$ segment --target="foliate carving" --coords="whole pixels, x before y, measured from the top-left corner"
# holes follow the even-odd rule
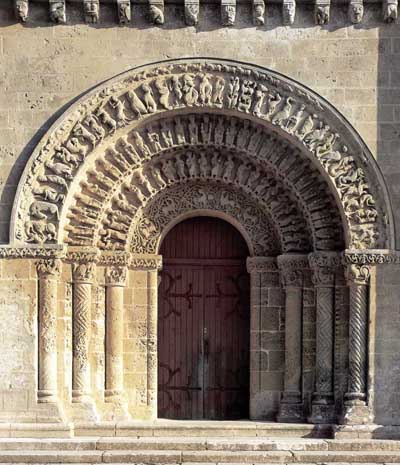
[[[14,0],[15,4],[15,12],[17,19],[23,22],[26,22],[28,18],[29,12],[29,0]]]
[[[49,9],[50,7],[50,17],[51,21],[56,23],[58,24],[62,24],[66,23],[66,7],[65,0],[49,0],[50,2]]]
[[[11,258],[15,259],[24,258],[38,258],[49,259],[60,258],[64,255],[62,251],[58,249],[45,248],[33,247],[32,248],[24,247],[21,248],[5,246],[6,247],[0,247],[0,258]]]
[[[184,15],[186,24],[190,26],[194,26],[198,24],[200,7],[199,0],[185,0],[184,3]]]
[[[278,271],[278,268],[276,258],[272,257],[248,257],[246,263],[248,273],[255,273],[274,272]]]
[[[160,25],[164,24],[164,0],[149,0],[149,17],[150,21],[156,25]],[[154,100],[154,106],[152,101],[151,106],[147,104],[146,112],[155,112],[156,104]],[[146,102],[146,95],[144,98]]]
[[[303,287],[304,276],[305,270],[309,269],[308,255],[286,254],[288,255],[280,255],[277,259],[280,272],[281,280],[284,287]]]
[[[162,267],[162,256],[153,256],[133,255],[130,261],[130,266],[129,264],[130,269],[150,271],[161,271]]]
[[[252,0],[252,4],[253,22],[254,25],[259,26],[264,25],[265,19],[265,5],[264,0]]]
[[[130,22],[131,20],[131,1],[129,0],[117,0],[118,16],[120,24],[126,24]]]
[[[221,24],[224,26],[232,26],[235,24],[236,14],[236,0],[221,0]]]
[[[348,13],[350,21],[354,24],[358,24],[362,22],[363,17],[364,13],[364,7],[363,0],[351,0],[349,4],[349,8]]]
[[[118,170],[124,176],[126,172],[149,162],[155,151],[171,149],[183,144],[213,144],[239,148],[270,162],[275,154],[261,151],[261,144],[257,144],[257,134],[250,140],[252,129],[233,117],[228,128],[220,121],[213,127],[213,120],[205,116],[190,127],[183,127],[178,117],[175,127],[145,132],[135,127],[139,121],[155,113],[190,107],[196,112],[197,108],[228,109],[242,114],[249,113],[276,126],[298,140],[311,154],[313,162],[325,170],[336,198],[340,199],[350,237],[348,243],[351,248],[364,249],[384,246],[387,239],[384,208],[385,200],[371,180],[375,176],[372,166],[364,163],[365,158],[361,148],[355,150],[354,136],[339,123],[335,115],[327,125],[327,116],[330,110],[309,92],[273,73],[264,70],[213,60],[195,60],[186,62],[172,62],[128,74],[118,82],[94,95],[82,106],[77,107],[57,130],[40,144],[21,183],[20,194],[16,202],[12,232],[12,241],[23,244],[48,244],[64,240],[58,229],[61,220],[69,215],[78,216],[77,210],[90,214],[89,222],[102,215],[106,204],[109,209],[109,193],[118,180]],[[69,193],[69,187],[78,170],[82,174],[82,165],[89,154],[101,144],[108,144],[112,135],[119,143],[101,152],[106,165],[96,165],[97,174],[103,174],[102,182],[93,175],[80,192]],[[88,227],[71,225],[75,245],[93,244],[93,236]],[[325,201],[327,210],[332,209],[314,187],[315,203]],[[306,169],[300,181],[306,183],[310,176]],[[128,125],[132,125],[129,141],[125,140]],[[196,165],[190,166],[190,175],[200,168]],[[124,212],[132,209],[129,202],[124,204]],[[78,204],[68,211],[70,204],[75,198]],[[240,133],[235,129],[239,122],[243,126]],[[320,228],[320,236],[325,235],[324,228]],[[121,231],[109,233],[119,237]],[[118,201],[121,205],[125,202],[122,196]],[[309,217],[315,215],[309,207]],[[340,126],[340,137],[335,128]]]
[[[111,286],[125,286],[126,284],[127,272],[127,267],[123,266],[108,266],[105,273],[106,285]]]
[[[74,282],[88,283],[92,283],[94,281],[96,269],[96,264],[98,260],[97,254],[89,252],[81,251],[72,251],[67,253],[67,260],[72,263],[72,270],[73,278]]]
[[[290,25],[294,24],[295,17],[296,11],[296,1],[294,0],[283,0],[282,6],[282,10],[283,24],[286,25]],[[300,117],[299,120],[301,119]]]
[[[320,252],[309,254],[309,265],[313,272],[313,282],[316,287],[330,287],[334,286],[336,269],[340,266],[341,262],[341,258],[338,253]]]
[[[388,23],[392,23],[396,21],[398,16],[398,0],[383,0],[383,20]]]
[[[99,0],[83,0],[84,14],[86,24],[87,23],[98,23],[100,14],[100,7]],[[75,134],[79,137],[84,140],[86,139],[90,140],[94,145],[95,139],[92,134],[87,132],[83,126],[80,125],[76,127]]]
[[[47,277],[55,279],[59,277],[61,272],[61,259],[46,259],[44,260],[39,260],[36,265],[37,272],[40,278],[45,278]]]
[[[330,15],[330,0],[316,0],[314,8],[315,23],[318,25],[324,25],[329,23]]]
[[[125,267],[129,265],[131,257],[131,254],[127,253],[105,253],[100,256],[98,261],[98,265],[103,266],[120,266]]]
[[[370,266],[363,264],[348,264],[346,267],[346,277],[350,285],[351,284],[364,285],[368,285],[370,280],[370,274],[371,270]]]
[[[356,251],[346,250],[344,257],[344,264],[365,265],[392,264],[396,264],[400,263],[400,257],[397,251],[383,250],[376,250]]]

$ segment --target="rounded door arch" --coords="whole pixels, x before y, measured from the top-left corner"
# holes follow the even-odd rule
[[[178,223],[164,238],[160,252],[163,257],[163,268],[159,293],[158,334],[158,416],[163,418],[182,419],[201,419],[228,420],[248,417],[249,390],[249,356],[250,320],[249,277],[246,270],[247,245],[240,233],[230,224],[218,218],[206,217],[195,217]]]

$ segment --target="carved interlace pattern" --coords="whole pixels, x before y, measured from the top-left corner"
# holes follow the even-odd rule
[[[314,164],[324,170],[345,215],[350,236],[349,245],[355,249],[382,247],[386,242],[384,200],[378,193],[378,186],[371,183],[370,179],[377,183],[372,167],[364,162],[365,157],[359,144],[356,150],[354,137],[319,99],[299,86],[267,71],[247,66],[241,67],[229,62],[196,60],[187,62],[173,62],[128,73],[118,81],[112,81],[72,110],[60,125],[40,143],[21,182],[20,194],[15,203],[15,223],[12,233],[12,241],[21,245],[63,242],[59,229],[60,218],[82,213],[69,209],[72,196],[81,196],[86,209],[86,222],[89,227],[99,219],[97,215],[107,197],[107,185],[114,176],[124,176],[126,168],[137,163],[138,167],[161,147],[178,143],[171,140],[169,132],[149,131],[144,135],[134,130],[126,140],[126,129],[139,129],[140,124],[151,116],[180,109],[200,113],[208,109],[228,111],[242,118],[250,114],[273,132],[278,128],[291,140],[297,140],[310,155]],[[105,144],[112,137],[120,141],[120,147],[124,154],[122,158],[116,153],[115,163],[109,164],[110,155],[99,159],[99,164],[94,168],[92,181],[82,183],[82,192],[69,192],[71,183],[82,170],[82,166],[90,152],[104,153]],[[184,130],[186,141],[202,130],[193,124],[192,135]],[[323,22],[325,5],[316,13]],[[207,126],[203,125],[202,139],[207,137]],[[235,144],[247,139],[240,137]],[[99,168],[103,162],[106,168]],[[321,222],[328,220],[320,217]],[[304,181],[308,176],[301,176]]]
[[[89,339],[91,300],[91,289],[89,284],[78,283],[74,287],[74,306],[73,329],[73,337],[74,359],[79,369],[74,371],[75,389],[83,388],[85,384],[85,375],[83,372],[86,368],[88,364]]]

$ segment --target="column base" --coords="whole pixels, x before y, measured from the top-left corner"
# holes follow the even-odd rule
[[[288,423],[301,423],[305,422],[304,407],[303,403],[295,403],[281,402],[278,415],[277,414],[276,420],[277,422]]]
[[[71,405],[71,417],[74,422],[99,422],[99,416],[97,412],[96,407],[93,401],[87,402],[78,402],[75,400]]]
[[[58,402],[52,402],[48,401],[44,402],[39,402],[39,399],[36,411],[36,421],[39,423],[66,423],[66,418],[63,409]]]
[[[57,391],[53,390],[38,390],[37,393],[37,402],[40,403],[48,403],[53,404],[58,402]]]
[[[332,403],[313,402],[311,409],[311,414],[308,419],[308,422],[314,424],[329,424],[336,423],[335,405]]]
[[[346,401],[344,405],[344,410],[343,414],[340,419],[340,424],[345,425],[365,425],[373,423],[373,416],[369,408],[364,401]]]
[[[106,421],[110,421],[114,422],[121,421],[128,421],[132,419],[128,411],[127,405],[122,401],[118,403],[114,403],[106,402],[104,405],[104,412],[103,419]]]

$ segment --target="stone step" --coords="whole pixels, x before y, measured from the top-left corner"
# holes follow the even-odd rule
[[[243,437],[237,438],[226,438],[152,437],[136,438],[128,437],[124,438],[120,437],[88,438],[79,437],[70,439],[52,438],[45,439],[41,438],[0,438],[0,451],[30,450],[35,451],[153,451],[224,451],[228,452],[261,451],[338,451],[359,452],[374,451],[400,451],[400,441],[386,440],[335,440],[292,438],[247,438]]]
[[[21,464],[36,463],[45,464],[58,463],[93,464],[108,463],[119,464],[138,463],[147,465],[166,464],[208,464],[230,464],[274,464],[279,463],[290,464],[318,464],[322,463],[373,464],[400,463],[400,451],[293,451],[289,450],[273,451],[242,451],[238,452],[222,451],[134,451],[130,450],[98,451],[94,450],[66,451],[11,450],[0,452],[0,463],[17,463]]]

